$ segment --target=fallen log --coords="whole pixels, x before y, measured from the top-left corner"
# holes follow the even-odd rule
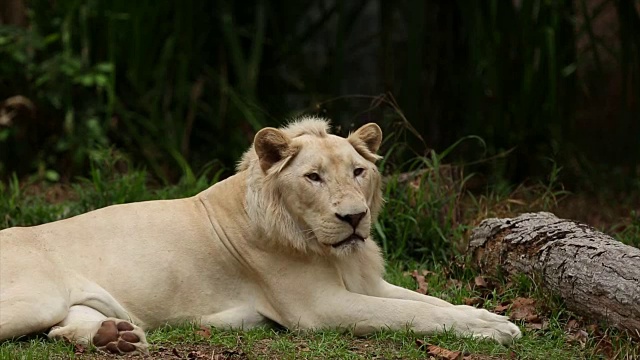
[[[568,308],[578,314],[620,329],[628,330],[640,337],[640,249],[626,245],[587,225],[570,220],[560,219],[548,212],[525,213],[515,218],[493,218],[485,220],[472,232],[468,251],[482,272],[494,275],[500,273],[508,275],[523,274],[539,277],[544,287],[564,300]]]

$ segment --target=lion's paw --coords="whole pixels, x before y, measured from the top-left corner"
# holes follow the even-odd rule
[[[461,325],[474,337],[489,338],[493,339],[502,344],[510,344],[516,339],[521,337],[521,331],[518,326],[511,322],[504,316],[495,314],[483,309],[479,309],[463,305],[459,310],[463,310],[468,320]]]
[[[138,327],[125,320],[110,318],[101,323],[100,327],[92,340],[94,346],[103,351],[114,354],[134,354],[139,353],[144,354],[148,354],[148,344],[144,332]]]

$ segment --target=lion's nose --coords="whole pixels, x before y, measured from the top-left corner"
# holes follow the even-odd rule
[[[355,229],[366,214],[366,211],[360,213],[343,215],[336,213],[336,217],[342,221],[349,223]]]

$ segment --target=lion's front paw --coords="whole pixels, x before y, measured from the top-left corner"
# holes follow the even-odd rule
[[[125,320],[110,318],[101,323],[100,327],[91,342],[100,350],[115,354],[136,354],[134,353],[148,354],[148,344],[144,332],[138,327]]]
[[[490,338],[495,340],[502,344],[510,344],[516,339],[521,337],[521,332],[518,326],[509,321],[507,317],[495,314],[483,309],[478,309],[473,307],[461,305],[459,308],[468,319],[460,324],[462,328],[466,328],[468,333],[475,337]]]

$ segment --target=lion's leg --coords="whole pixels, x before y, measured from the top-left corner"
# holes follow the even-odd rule
[[[485,310],[463,305],[443,307],[413,300],[395,299],[368,296],[335,289],[331,292],[325,290],[325,295],[315,294],[312,302],[306,302],[304,307],[292,306],[291,301],[286,302],[287,308],[281,307],[280,311],[286,311],[286,317],[280,320],[289,328],[313,329],[320,328],[346,328],[354,331],[355,335],[363,335],[380,329],[403,330],[409,328],[419,334],[430,334],[447,330],[451,330],[464,335],[491,338],[503,344],[511,343],[514,338],[520,337],[520,330],[505,317],[491,313]],[[298,304],[305,303],[298,300]],[[294,313],[290,311],[295,307]]]
[[[269,320],[257,312],[254,307],[248,306],[240,306],[214,314],[203,316],[201,318],[201,325],[210,326],[220,328],[226,328],[247,330],[256,327],[268,324]]]
[[[139,353],[148,354],[148,344],[143,330],[128,321],[114,318],[109,318],[104,315],[93,308],[82,305],[75,305],[70,308],[67,317],[49,332],[48,338],[65,338],[75,342],[86,344],[92,343],[100,350],[116,354],[134,354]]]
[[[26,247],[19,247],[7,250],[3,247],[0,252],[0,340],[13,339],[22,336],[47,330],[62,320],[67,316],[69,305],[68,295],[54,266],[45,258],[34,257],[33,252]],[[4,240],[1,235],[0,240]]]
[[[20,288],[10,287],[1,289],[0,298],[0,341],[39,332],[44,331],[62,320],[67,314],[68,308],[65,299],[55,295],[55,288],[51,292],[43,291],[26,291],[19,293]]]
[[[426,295],[401,287],[393,285],[381,279],[377,287],[371,295],[380,297],[400,299],[418,301],[441,307],[450,307],[454,305],[444,300],[434,297]]]

